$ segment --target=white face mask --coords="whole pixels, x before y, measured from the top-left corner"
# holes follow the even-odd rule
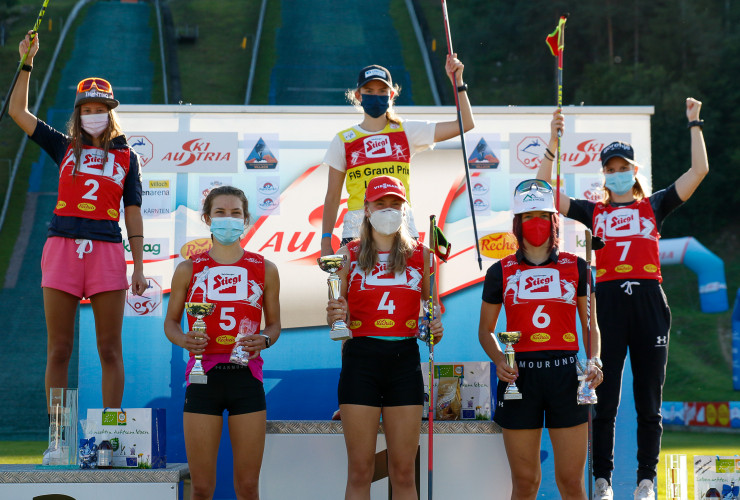
[[[403,211],[388,208],[372,212],[369,218],[371,224],[378,233],[386,235],[391,235],[396,233],[399,229],[403,221]]]
[[[108,127],[109,119],[108,113],[99,113],[95,114],[80,115],[82,129],[93,137],[96,138],[100,136],[104,130]]]

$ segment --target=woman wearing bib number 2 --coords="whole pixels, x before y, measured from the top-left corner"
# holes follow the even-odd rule
[[[47,360],[45,383],[47,403],[50,387],[67,387],[68,367],[73,348],[76,310],[81,298],[89,296],[95,320],[97,345],[102,369],[102,402],[104,407],[121,407],[124,387],[124,373],[121,336],[127,281],[125,260],[119,223],[119,209],[123,199],[125,222],[133,260],[132,293],[142,295],[148,286],[143,274],[143,223],[140,209],[142,194],[138,157],[128,145],[119,125],[114,109],[119,103],[114,97],[110,83],[100,78],[86,78],[78,83],[73,113],[70,118],[66,135],[56,130],[28,111],[28,88],[34,57],[39,50],[38,34],[31,45],[30,33],[18,44],[21,56],[29,52],[10,99],[9,114],[24,132],[45,150],[59,167],[58,200],[50,223],[41,263],[44,307],[47,329]]]
[[[345,182],[349,196],[347,203],[348,211],[343,218],[342,245],[360,236],[360,229],[364,212],[364,195],[367,184],[371,179],[380,175],[387,175],[401,180],[406,191],[406,196],[410,199],[409,182],[411,156],[432,147],[437,142],[459,136],[459,125],[457,120],[436,123],[427,121],[411,120],[402,121],[394,112],[393,104],[400,91],[399,85],[394,85],[389,70],[377,64],[363,68],[360,72],[356,89],[347,90],[348,101],[364,111],[362,122],[337,134],[332,141],[323,161],[329,168],[328,184],[323,213],[322,224],[321,255],[333,254],[332,234],[335,227],[342,191],[342,186]],[[445,69],[452,83],[458,89],[461,114],[465,132],[474,128],[474,120],[467,92],[467,85],[463,81],[463,65],[457,58],[457,54],[448,56]],[[408,206],[404,217],[411,236],[418,237],[411,210]]]
[[[242,190],[229,186],[220,186],[210,192],[204,202],[202,216],[212,233],[212,248],[180,263],[175,270],[164,328],[169,341],[191,352],[185,378],[193,368],[195,355],[203,355],[203,368],[207,375],[207,383],[190,383],[186,389],[183,419],[186,449],[192,482],[192,499],[211,499],[216,485],[216,467],[223,422],[223,411],[227,410],[234,465],[234,486],[238,500],[258,500],[258,485],[266,432],[266,407],[262,376],[263,361],[259,353],[276,342],[280,333],[279,276],[275,265],[258,254],[245,251],[239,243],[249,217],[247,200]],[[183,332],[181,326],[185,302],[205,302],[216,304],[213,313],[205,317],[206,335],[192,331]],[[231,353],[235,346],[242,346],[250,355],[247,365],[230,363]],[[240,332],[242,322],[253,327],[245,332]],[[259,334],[260,322],[264,314],[265,329]],[[191,330],[195,319],[188,314],[188,325]],[[247,333],[244,337],[237,338],[238,333]]]
[[[429,250],[411,238],[403,222],[403,213],[406,208],[406,192],[400,180],[386,176],[378,176],[368,183],[360,238],[339,249],[339,254],[348,256],[348,265],[338,272],[341,278],[341,298],[327,302],[327,320],[330,325],[340,319],[347,321],[354,337],[344,343],[338,395],[348,459],[348,475],[345,500],[369,499],[374,467],[378,425],[382,416],[388,452],[388,470],[394,499],[417,499],[414,465],[418,445],[424,397],[419,350],[416,340],[421,302],[429,296]],[[441,340],[443,328],[439,317],[428,323],[436,343]]]
[[[589,406],[577,404],[578,378],[577,365],[578,341],[576,318],[580,320],[583,333],[587,331],[587,307],[587,266],[584,260],[572,254],[558,251],[558,218],[554,208],[552,187],[546,182],[531,178],[522,182],[515,189],[513,205],[514,218],[512,231],[518,242],[517,252],[497,262],[488,269],[484,283],[479,328],[479,340],[484,350],[495,364],[498,379],[497,400],[494,421],[501,426],[512,479],[512,500],[535,500],[541,482],[540,445],[543,427],[547,427],[553,448],[555,464],[555,479],[562,499],[585,500],[584,471],[587,455],[587,425]],[[521,331],[521,337],[515,348],[515,366],[509,366],[493,334],[502,306],[506,313],[506,331]],[[592,356],[587,365],[586,380],[593,388],[603,381],[599,358],[599,333],[592,315],[590,347],[587,336],[583,334],[583,345]],[[515,382],[522,396],[518,399],[505,397],[505,390],[510,382]]]
[[[639,168],[631,145],[620,142],[611,143],[602,149],[600,155],[605,181],[605,199],[598,203],[561,196],[559,212],[588,226],[604,243],[604,248],[596,251],[596,300],[601,333],[605,382],[597,390],[598,401],[593,418],[595,499],[612,500],[611,480],[614,463],[614,441],[615,421],[620,399],[622,374],[628,350],[633,376],[634,403],[637,413],[637,487],[633,493],[636,500],[655,499],[654,484],[661,445],[662,427],[660,413],[668,350],[670,322],[670,311],[662,288],[658,244],[663,219],[690,198],[708,172],[708,161],[701,128],[703,123],[699,118],[701,103],[693,98],[686,98],[686,109],[691,145],[690,169],[684,173],[669,187],[647,196],[635,175]],[[558,130],[563,130],[563,116],[556,111],[551,124],[551,139],[537,177],[549,180],[552,174],[552,152],[556,147]]]

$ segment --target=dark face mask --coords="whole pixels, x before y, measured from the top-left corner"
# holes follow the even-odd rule
[[[389,95],[381,95],[361,94],[361,105],[365,113],[374,118],[377,118],[381,116],[388,110],[390,97]]]

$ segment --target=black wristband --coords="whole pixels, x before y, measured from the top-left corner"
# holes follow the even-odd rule
[[[704,120],[696,120],[688,122],[687,127],[689,129],[696,126],[703,128]]]
[[[31,72],[33,68],[32,66],[27,64],[23,64],[21,67],[21,70],[26,71],[30,73]]]
[[[463,84],[457,87],[457,92],[465,92],[468,90],[468,86],[467,83],[463,83]]]

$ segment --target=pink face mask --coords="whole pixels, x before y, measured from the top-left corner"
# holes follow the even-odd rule
[[[108,113],[99,113],[95,114],[80,115],[82,129],[94,138],[98,138],[108,126],[109,121],[109,117]]]
[[[537,217],[527,220],[522,223],[522,229],[523,237],[527,242],[536,247],[538,247],[545,243],[549,238],[551,234],[551,221],[548,219],[544,219]]]

